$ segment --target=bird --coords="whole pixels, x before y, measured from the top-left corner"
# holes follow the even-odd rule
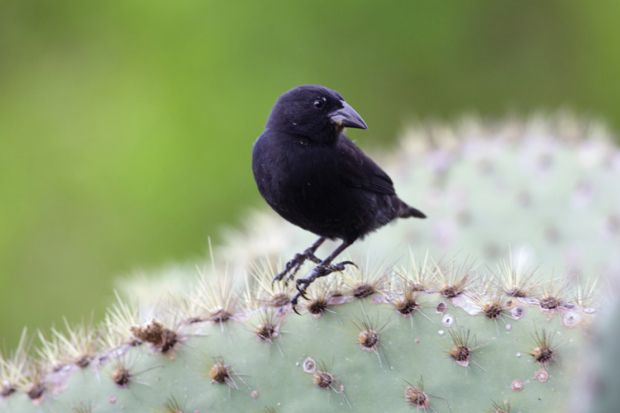
[[[392,179],[344,133],[345,128],[367,129],[367,124],[351,105],[337,92],[321,85],[303,85],[292,88],[278,97],[271,111],[264,130],[254,143],[252,151],[252,170],[258,190],[269,206],[284,219],[297,226],[319,236],[318,240],[302,252],[295,255],[274,278],[273,282],[293,280],[301,267],[308,260],[316,264],[305,277],[296,279],[296,293],[290,300],[295,313],[300,297],[307,298],[306,290],[318,278],[344,270],[347,265],[356,265],[351,261],[333,262],[344,250],[370,233],[399,218],[427,218],[424,213],[401,200],[396,193]],[[339,245],[324,259],[317,258],[316,251],[327,239],[340,241]]]

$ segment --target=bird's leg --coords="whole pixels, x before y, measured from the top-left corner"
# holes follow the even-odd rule
[[[356,265],[351,261],[345,261],[334,264],[331,264],[336,257],[353,243],[352,241],[343,241],[343,243],[339,246],[326,258],[317,265],[306,277],[298,279],[296,282],[297,293],[292,297],[291,302],[296,313],[297,312],[295,307],[300,297],[306,298],[305,292],[310,285],[318,278],[326,276],[334,272],[343,271],[347,265]]]
[[[294,278],[295,275],[306,260],[310,260],[315,263],[321,263],[320,259],[315,256],[314,254],[316,251],[325,240],[325,237],[321,237],[314,243],[302,253],[299,253],[294,256],[294,258],[287,262],[284,269],[274,277],[272,282],[280,281],[288,276],[287,281]]]

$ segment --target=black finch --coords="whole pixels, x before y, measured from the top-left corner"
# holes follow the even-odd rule
[[[316,234],[320,237],[313,245],[290,260],[274,280],[291,279],[307,259],[317,264],[307,276],[296,281],[297,293],[291,300],[294,309],[299,297],[305,297],[305,291],[315,279],[343,269],[352,261],[332,263],[336,256],[357,240],[398,218],[426,218],[425,214],[402,201],[397,195],[391,178],[343,133],[344,127],[366,129],[367,125],[358,113],[335,91],[319,85],[303,85],[288,91],[278,98],[271,112],[264,131],[254,144],[252,169],[259,191],[270,206],[280,215],[291,223]],[[343,241],[327,258],[320,260],[314,253],[326,239],[338,239]]]

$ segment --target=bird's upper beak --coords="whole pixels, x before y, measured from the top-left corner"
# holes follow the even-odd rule
[[[343,107],[329,113],[329,117],[332,123],[338,126],[343,127],[347,127],[363,129],[367,129],[367,126],[365,122],[361,117],[348,103],[343,100],[342,103]]]

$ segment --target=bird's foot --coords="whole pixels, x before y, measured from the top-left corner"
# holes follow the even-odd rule
[[[314,250],[308,247],[303,253],[299,253],[294,256],[294,258],[287,262],[284,269],[273,278],[272,283],[283,280],[285,277],[287,282],[293,279],[295,275],[307,259],[315,263],[319,263],[322,261],[314,255]]]
[[[347,265],[351,265],[355,267],[355,268],[359,268],[354,262],[350,261],[344,261],[334,264],[328,266],[328,272],[319,276],[324,276],[329,274],[333,272],[340,272],[345,270],[346,266]]]
[[[307,288],[318,278],[326,276],[334,272],[338,272],[343,271],[346,267],[346,265],[354,265],[357,269],[357,265],[351,261],[344,261],[337,263],[328,265],[320,264],[316,266],[308,276],[296,280],[296,286],[297,292],[291,300],[292,308],[295,313],[299,314],[296,307],[300,298],[308,299],[306,292]]]
[[[291,305],[293,310],[296,314],[301,315],[297,309],[297,305],[300,298],[308,299],[306,294],[306,290],[312,282],[312,280],[304,278],[296,280],[296,285],[297,293],[292,297],[291,301]]]

